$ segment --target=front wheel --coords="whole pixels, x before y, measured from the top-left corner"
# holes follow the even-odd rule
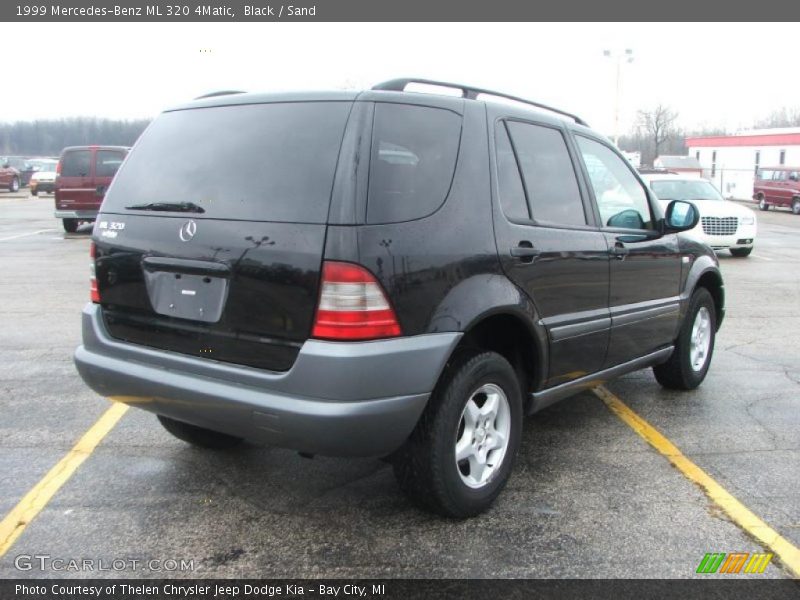
[[[733,257],[746,257],[750,255],[752,251],[752,247],[748,248],[731,248],[730,251]]]
[[[214,449],[227,449],[240,445],[244,440],[238,437],[211,430],[172,419],[162,415],[157,415],[160,422],[165,429],[174,436],[179,439],[193,445],[205,448]]]
[[[796,198],[795,198],[792,203],[791,209],[792,209],[793,214],[798,215],[800,215],[800,199]]]
[[[393,458],[394,471],[401,489],[419,506],[448,517],[463,518],[474,516],[488,509],[508,481],[520,442],[522,419],[522,393],[514,370],[507,360],[497,353],[477,351],[458,355],[452,360],[437,386],[416,428],[403,448]]]
[[[31,195],[36,196],[38,196],[38,190],[34,188],[32,188],[31,191]]]
[[[18,178],[14,177],[11,182],[10,186],[9,187],[9,191],[13,193],[18,192],[20,188],[20,183]]]
[[[693,294],[673,352],[667,362],[653,367],[656,379],[663,387],[671,389],[688,390],[697,388],[705,378],[709,368],[714,348],[716,327],[716,312],[713,299],[707,288],[697,288]]]
[[[767,204],[764,197],[760,196],[758,199],[758,203],[759,209],[763,211],[767,211],[769,208],[769,204]]]

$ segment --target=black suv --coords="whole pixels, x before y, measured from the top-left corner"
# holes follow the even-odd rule
[[[632,167],[609,142],[572,114],[528,101],[478,89],[438,83],[461,91],[459,96],[405,91],[408,84],[423,80],[393,80],[367,91],[267,95],[232,93],[202,98],[162,113],[139,139],[109,189],[93,231],[92,302],[83,313],[83,341],[74,358],[82,377],[96,392],[155,413],[168,431],[189,443],[215,448],[232,446],[245,438],[313,454],[388,457],[403,489],[419,504],[448,516],[467,517],[486,509],[506,484],[519,444],[524,416],[620,374],[652,366],[658,381],[668,388],[693,389],[705,378],[724,309],[723,282],[712,250],[679,234],[698,223],[692,203],[673,201],[664,213]]]

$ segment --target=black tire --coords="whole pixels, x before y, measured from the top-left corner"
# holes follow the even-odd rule
[[[31,195],[36,196],[38,196],[38,190],[36,189],[31,189]]]
[[[750,255],[752,251],[752,247],[748,248],[734,248],[730,249],[732,256],[737,257],[746,257]]]
[[[758,201],[759,209],[763,211],[767,211],[769,209],[770,205],[766,203],[765,199],[762,195],[757,198]]]
[[[240,445],[244,439],[179,421],[170,418],[162,415],[157,415],[158,419],[164,428],[175,437],[183,441],[196,446],[211,449],[228,449]]]
[[[792,201],[791,209],[793,214],[796,215],[800,215],[800,199],[796,198]]]
[[[695,290],[693,294],[673,352],[667,362],[653,367],[654,374],[658,382],[665,388],[681,390],[691,390],[697,388],[705,378],[711,362],[714,348],[716,329],[716,312],[714,302],[710,293],[706,288],[700,287]],[[703,367],[696,371],[691,364],[691,337],[696,317],[703,307],[708,311],[710,318],[710,327],[708,333],[710,337],[710,343]]]
[[[9,186],[9,191],[13,193],[18,192],[20,188],[20,183],[18,178],[14,177],[11,182]]]
[[[406,444],[393,457],[393,465],[396,478],[401,488],[415,504],[427,510],[452,518],[465,518],[477,515],[489,508],[504,487],[510,475],[520,442],[522,423],[522,395],[519,382],[512,366],[500,354],[476,350],[457,354],[450,362],[436,387],[420,420]],[[461,469],[455,459],[455,443],[463,432],[460,428],[462,415],[467,403],[480,388],[487,384],[499,387],[508,399],[509,430],[508,441],[505,452],[486,482],[477,487],[470,487],[462,479]]]
[[[62,220],[64,230],[69,233],[73,233],[77,231],[79,224],[79,220],[77,219],[66,218]]]

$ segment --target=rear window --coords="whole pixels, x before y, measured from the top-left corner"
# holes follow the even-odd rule
[[[377,103],[375,110],[369,179],[367,221],[371,223],[388,223],[417,219],[433,213],[445,200],[452,182],[460,142],[461,116],[449,110],[400,104]]]
[[[72,151],[66,151],[62,159],[61,177],[85,177],[90,175],[91,159],[91,154],[89,150],[76,150]]]
[[[98,150],[96,156],[95,177],[113,177],[119,168],[125,156],[125,152],[106,150]]]
[[[200,214],[192,213],[192,218],[216,218],[289,222],[322,223],[326,221],[334,174],[344,129],[351,102],[293,102],[192,109],[163,113],[143,134],[125,162],[103,204],[105,212],[122,212],[129,205],[164,202],[173,203],[190,202],[200,206],[206,211]]]

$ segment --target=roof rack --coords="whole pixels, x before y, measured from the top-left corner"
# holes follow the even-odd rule
[[[196,100],[214,97],[228,95],[241,94],[246,92],[239,90],[222,90],[220,91],[212,92],[193,98]]]
[[[413,78],[400,78],[383,82],[373,86],[372,90],[391,91],[404,91],[408,84],[415,83],[456,89],[461,90],[462,98],[473,99],[477,99],[478,95],[483,94],[511,100],[529,105],[565,116],[572,119],[579,124],[588,127],[588,124],[581,118],[571,113],[544,104],[507,94],[490,90],[457,84],[432,80]]]

